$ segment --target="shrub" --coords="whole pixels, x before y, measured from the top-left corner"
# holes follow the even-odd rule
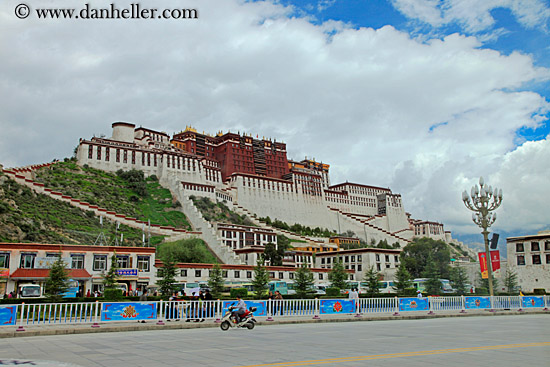
[[[238,296],[242,298],[247,296],[248,294],[248,290],[245,288],[233,288],[230,290],[230,294],[232,298],[234,298]]]
[[[106,288],[104,291],[104,296],[105,300],[111,301],[115,301],[122,300],[123,298],[122,290],[120,289],[112,289]]]
[[[336,287],[328,287],[330,288],[326,288],[326,294],[327,296],[336,297],[340,297],[341,295],[340,289]]]

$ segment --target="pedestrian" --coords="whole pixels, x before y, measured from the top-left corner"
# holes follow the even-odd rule
[[[283,315],[283,297],[280,291],[275,291],[275,296],[274,294],[276,305],[277,303],[277,307],[274,307],[274,313],[277,313],[277,310],[280,310],[280,314]]]
[[[417,297],[418,299],[422,299],[423,297],[423,296],[420,290],[417,290]]]
[[[140,295],[139,300],[142,301],[147,301],[147,297],[148,293],[147,290],[144,290],[142,294]]]
[[[88,289],[86,295],[86,297],[89,297],[87,298],[91,297],[91,293],[90,289]]]
[[[357,314],[358,312],[359,314],[359,295],[357,289],[358,288],[352,288],[350,292],[349,293],[349,299],[353,300],[354,306]]]
[[[11,291],[8,295],[8,299],[14,298],[13,297],[13,291]]]

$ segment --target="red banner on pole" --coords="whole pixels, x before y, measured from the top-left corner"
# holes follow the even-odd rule
[[[480,267],[481,274],[483,279],[488,279],[488,271],[486,257],[486,253],[484,252],[479,252],[478,255],[479,259]]]
[[[500,254],[498,250],[494,250],[496,251],[490,251],[491,260],[492,270],[494,272],[498,270],[500,270]]]

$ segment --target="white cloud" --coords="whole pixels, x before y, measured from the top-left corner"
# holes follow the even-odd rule
[[[522,204],[519,188],[515,191],[509,171],[521,151],[533,170],[530,182],[542,182],[547,175],[547,161],[528,160],[537,150],[527,150],[529,142],[516,149],[516,130],[523,126],[536,126],[544,121],[550,105],[537,93],[519,90],[529,83],[548,80],[550,70],[534,67],[530,57],[515,52],[507,56],[480,47],[479,39],[453,34],[441,40],[420,42],[388,25],[380,29],[351,29],[336,21],[317,26],[300,17],[291,17],[293,9],[265,2],[223,1],[189,1],[185,6],[199,8],[198,20],[162,20],[45,21],[16,19],[11,13],[17,2],[11,0],[0,3],[0,98],[3,102],[0,112],[0,162],[7,166],[45,162],[71,155],[79,139],[109,133],[112,121],[128,121],[172,134],[190,124],[209,133],[231,129],[286,141],[290,158],[300,159],[307,155],[331,164],[333,183],[346,180],[389,187],[403,195],[406,209],[415,217],[444,222],[450,230],[471,231],[470,217],[460,200],[460,191],[471,186],[473,180],[483,174],[504,188],[507,202],[503,209],[512,213]],[[515,221],[502,220],[508,229],[520,229],[522,224],[549,222],[547,209],[533,201],[530,212]],[[161,5],[177,7],[181,3],[173,1]],[[159,6],[156,2],[146,1],[141,6]],[[326,32],[339,31],[329,37]]]
[[[391,0],[396,9],[409,18],[418,20],[436,27],[456,22],[462,25],[467,32],[476,33],[491,29],[496,23],[491,11],[499,8],[508,9],[520,24],[529,29],[538,28],[546,31],[550,17],[550,6],[544,0]]]

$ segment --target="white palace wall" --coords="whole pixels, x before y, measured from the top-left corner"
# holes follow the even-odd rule
[[[222,183],[221,172],[216,162],[177,151],[156,149],[146,145],[108,139],[93,138],[91,141],[81,140],[77,152],[78,164],[112,172],[135,169],[143,171],[145,176],[156,175],[163,186],[181,194],[180,199],[192,195],[209,197],[213,200],[230,197],[232,201],[260,217],[269,217],[273,220],[278,219],[291,225],[297,223],[314,228],[319,227],[340,232],[353,231],[359,238],[378,241],[385,239],[391,244],[397,241],[404,244],[403,238],[409,239],[408,233],[400,233],[397,238],[390,233],[408,230],[409,223],[401,202],[401,195],[393,194],[387,189],[382,189],[385,199],[377,198],[378,192],[368,192],[357,185],[350,184],[338,190],[321,190],[320,195],[304,194],[300,183],[248,175],[234,174],[227,183]],[[378,215],[379,204],[385,204],[385,215]],[[351,213],[359,215],[358,219],[347,217],[343,213]],[[126,131],[121,129],[119,135],[128,141]],[[367,220],[370,225],[365,225],[360,221]],[[345,193],[345,189],[349,189],[350,195]]]

